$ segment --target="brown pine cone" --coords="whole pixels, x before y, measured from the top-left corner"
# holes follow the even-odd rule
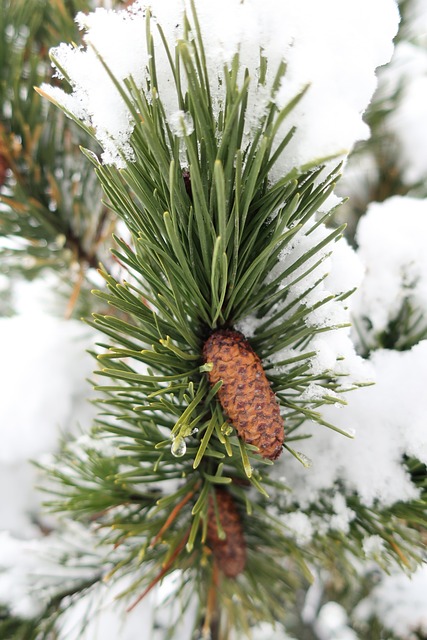
[[[204,345],[203,352],[204,361],[214,364],[212,370],[208,372],[210,384],[215,385],[220,379],[224,382],[218,392],[218,397],[223,409],[235,427],[239,435],[245,442],[256,446],[263,457],[273,460],[278,458],[281,453],[284,439],[284,427],[278,403],[266,376],[260,359],[245,338],[240,332],[224,329],[213,332]]]
[[[212,550],[219,567],[227,577],[234,578],[244,571],[246,560],[246,544],[241,520],[232,496],[225,489],[217,488],[215,492],[219,520],[226,535],[225,540],[219,539],[214,504],[212,493],[209,498],[208,514],[207,537],[207,541],[209,546]]]

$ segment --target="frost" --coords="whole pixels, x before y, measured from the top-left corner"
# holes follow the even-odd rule
[[[377,0],[374,6],[369,0],[361,0],[343,3],[338,0],[325,0],[321,5],[315,0],[303,0],[299,2],[269,0],[245,2],[231,0],[197,0],[196,5],[204,43],[215,117],[224,106],[224,90],[219,83],[225,66],[229,68],[236,53],[240,55],[240,82],[246,67],[252,79],[248,103],[246,141],[257,125],[271,98],[272,84],[280,62],[287,61],[287,72],[274,98],[279,108],[285,107],[305,86],[310,88],[283,125],[281,135],[285,135],[292,126],[297,126],[297,132],[275,170],[276,178],[293,168],[320,158],[349,152],[356,140],[366,138],[369,132],[361,117],[376,87],[375,69],[389,60],[392,53],[392,39],[397,29],[398,15],[394,0]],[[122,166],[125,161],[134,160],[130,140],[135,123],[128,107],[100,59],[121,85],[131,76],[138,90],[144,90],[150,100],[151,88],[147,82],[147,69],[151,60],[144,36],[146,7],[150,7],[153,17],[152,32],[156,49],[157,91],[165,107],[166,116],[170,123],[179,108],[169,63],[155,23],[161,25],[173,57],[174,46],[183,35],[183,10],[191,14],[189,0],[166,4],[163,0],[136,0],[128,10],[113,11],[100,8],[88,15],[79,14],[76,21],[84,32],[84,48],[63,44],[53,50],[54,59],[69,77],[73,91],[71,97],[44,85],[43,90],[88,125],[93,127],[104,149],[104,161]],[[259,82],[260,50],[268,61],[265,85]]]

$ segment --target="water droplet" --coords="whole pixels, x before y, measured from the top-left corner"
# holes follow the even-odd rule
[[[171,452],[174,457],[181,457],[185,455],[187,447],[186,443],[183,437],[179,436],[173,440],[171,447]]]
[[[312,460],[302,452],[297,452],[299,461],[302,463],[305,468],[310,468],[312,465]]]
[[[194,435],[198,433],[199,430],[196,426],[195,428],[192,429],[194,430],[192,430],[190,435]]]
[[[221,433],[227,436],[229,436],[233,433],[233,429],[232,425],[226,422],[221,427]]]

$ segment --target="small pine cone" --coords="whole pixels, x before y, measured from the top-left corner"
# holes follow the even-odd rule
[[[215,493],[219,520],[226,536],[225,540],[219,539],[213,498],[210,494],[208,509],[207,541],[209,546],[212,550],[219,567],[227,577],[234,578],[244,571],[246,560],[246,544],[241,520],[232,496],[226,490],[216,488]]]
[[[240,332],[225,329],[213,332],[205,343],[203,350],[204,361],[214,364],[212,370],[208,373],[210,384],[214,385],[220,380],[224,381],[218,392],[218,397],[223,409],[235,427],[239,435],[244,441],[257,447],[262,457],[274,460],[281,454],[284,437],[284,427],[278,403],[266,376],[260,359],[245,338]]]

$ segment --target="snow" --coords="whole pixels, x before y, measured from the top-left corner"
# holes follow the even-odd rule
[[[405,184],[410,185],[424,181],[427,170],[427,134],[426,111],[425,105],[427,101],[427,72],[424,76],[416,77],[407,86],[403,98],[388,118],[386,125],[387,129],[393,132],[399,146],[397,157],[397,164],[402,174],[402,179]]]
[[[348,625],[348,617],[343,607],[336,602],[330,601],[322,606],[319,612],[318,617],[314,625],[319,640],[358,640],[358,635]]]
[[[9,606],[11,614],[25,618],[35,617],[41,613],[47,604],[39,598],[36,592],[32,598],[27,587],[28,574],[39,566],[39,559],[34,552],[38,542],[26,542],[13,538],[8,532],[0,532],[0,602]]]
[[[287,483],[294,487],[294,499],[303,507],[317,502],[324,491],[333,490],[337,482],[343,482],[347,492],[356,491],[365,505],[389,506],[399,500],[410,500],[417,497],[417,492],[402,464],[403,455],[414,456],[422,461],[427,462],[427,440],[425,436],[425,417],[427,410],[427,401],[424,388],[427,377],[427,342],[423,341],[406,352],[377,350],[364,366],[365,372],[377,384],[346,395],[347,405],[341,408],[329,406],[321,410],[325,419],[346,431],[355,431],[355,441],[350,441],[326,429],[307,425],[306,430],[315,437],[303,443],[303,452],[314,460],[311,470],[305,470],[294,460],[286,460]],[[357,234],[358,248],[357,257],[365,268],[365,275],[356,294],[349,299],[350,309],[358,321],[366,317],[371,324],[374,337],[384,331],[400,310],[405,299],[409,299],[415,310],[427,313],[427,262],[425,248],[427,233],[427,200],[396,196],[383,203],[372,203],[360,222]],[[338,345],[333,342],[344,337],[338,330],[318,337],[311,345],[318,354],[310,361],[313,373],[318,374],[324,369],[334,370]],[[344,251],[337,261],[337,271],[342,278],[349,262],[350,251],[347,258]],[[353,265],[354,285],[359,283],[364,270]],[[324,286],[331,286],[335,272],[332,268]],[[284,471],[280,459],[275,468],[280,476]],[[314,400],[320,389],[312,388]],[[346,345],[351,349],[350,337],[346,336]],[[345,278],[346,287],[351,286],[351,279]],[[342,286],[337,284],[335,290],[341,290]],[[357,362],[357,358],[353,358],[353,367]]]
[[[118,580],[113,585],[99,582],[90,589],[83,596],[65,603],[66,609],[60,619],[58,634],[58,640],[133,640],[137,637],[141,640],[148,640],[154,637],[153,632],[154,612],[152,596],[149,594],[138,607],[129,613],[125,611],[126,603],[117,599],[130,585],[131,581],[127,578]]]
[[[332,531],[347,535],[350,529],[350,524],[355,518],[355,512],[347,506],[346,500],[345,496],[337,492],[330,498],[322,496],[322,502],[325,506],[324,512],[306,514],[297,507],[293,507],[294,511],[287,513],[283,517],[283,523],[289,531],[289,535],[300,545],[305,545],[309,543],[317,536],[326,536]],[[295,498],[295,495],[291,495],[290,499]]]
[[[410,577],[403,573],[388,575],[384,575],[381,581],[373,590],[366,599],[362,600],[352,614],[359,624],[364,622],[367,626],[371,617],[377,617],[385,627],[393,633],[393,637],[401,638],[403,640],[414,640],[427,634],[427,564],[420,566]]]
[[[427,171],[427,120],[425,116],[425,109],[427,86],[427,7],[425,0],[412,0],[402,3],[403,19],[391,62],[378,70],[378,87],[373,99],[373,114],[383,110],[389,110],[387,114],[378,121],[376,126],[377,144],[377,151],[381,149],[387,160],[391,160],[399,172],[399,177],[406,186],[410,187],[415,184],[424,184]],[[345,171],[343,183],[350,185],[350,192],[358,200],[359,196],[359,185],[351,183],[351,176],[347,176]],[[370,154],[369,147],[362,154],[356,154],[349,164],[356,167],[360,159]],[[370,175],[365,172],[365,183],[370,182],[373,174],[378,174],[378,167],[369,169]]]
[[[359,320],[368,319],[371,327],[370,331],[374,337],[386,330],[390,322],[396,318],[405,300],[408,300],[415,311],[427,312],[427,253],[425,249],[425,242],[427,235],[427,200],[396,196],[381,203],[371,203],[365,216],[361,219],[357,230],[358,256],[366,267],[366,276],[361,286],[352,299],[352,307],[355,318]]]
[[[392,54],[392,39],[397,30],[398,14],[395,0],[378,0],[373,4],[367,0],[355,0],[343,3],[339,0],[305,0],[295,3],[290,0],[253,0],[242,3],[238,0],[197,0],[196,5],[204,43],[216,117],[224,103],[224,94],[219,81],[223,74],[224,65],[229,67],[235,54],[240,54],[240,81],[245,67],[249,70],[251,81],[247,119],[247,141],[269,102],[273,80],[281,61],[286,60],[287,72],[274,98],[280,109],[308,84],[310,88],[283,125],[280,136],[285,135],[295,124],[298,131],[275,170],[276,178],[294,167],[332,155],[349,153],[356,140],[368,138],[369,130],[361,118],[376,87],[375,69],[389,60]],[[189,13],[190,0],[168,3],[163,0],[136,0],[128,10],[113,11],[100,8],[88,15],[78,14],[77,23],[84,32],[84,47],[62,44],[53,50],[54,62],[68,75],[73,91],[71,95],[43,84],[42,89],[75,116],[94,128],[104,150],[103,161],[121,166],[134,159],[130,141],[134,123],[128,107],[99,59],[98,53],[121,86],[131,76],[139,90],[144,90],[151,97],[147,84],[146,71],[150,56],[145,39],[145,7],[149,6],[153,14],[152,30],[156,52],[158,91],[169,120],[179,107],[168,61],[155,25],[160,23],[173,56],[175,45],[183,35],[183,10]],[[259,84],[259,51],[269,60],[265,87]]]
[[[412,41],[420,46],[427,48],[427,10],[425,0],[411,0],[405,8],[405,27],[403,31],[402,36]]]
[[[356,152],[351,154],[345,166],[341,180],[337,184],[336,192],[341,196],[349,198],[349,206],[355,209],[364,210],[366,203],[371,200],[371,194],[375,193],[380,177],[380,172],[375,155],[369,148],[369,141],[366,148],[363,148],[363,152]],[[354,222],[346,216],[346,207],[343,208],[337,212],[339,220],[351,225]]]
[[[39,472],[31,462],[58,449],[61,438],[75,431],[80,427],[86,429],[90,426],[95,414],[94,407],[90,404],[91,388],[87,380],[94,368],[94,359],[85,352],[93,345],[93,332],[81,322],[61,319],[47,313],[59,310],[64,303],[51,288],[52,280],[48,277],[39,279],[33,283],[15,281],[12,290],[13,307],[19,315],[0,319],[0,340],[2,352],[0,367],[0,436],[2,444],[0,448],[0,529],[6,529],[23,538],[39,535],[39,530],[35,522],[39,517],[41,496],[34,488],[40,478]]]
[[[178,110],[170,115],[168,122],[173,134],[178,137],[182,137],[191,135],[194,130],[194,123],[191,114],[182,110]]]
[[[266,623],[262,623],[252,628],[251,629],[251,640],[296,640],[292,635],[292,637],[282,628]],[[241,632],[235,633],[231,632],[231,640],[242,640],[242,636]]]
[[[420,47],[412,43],[405,40],[401,40],[396,44],[392,58],[389,64],[378,70],[378,88],[375,94],[374,101],[384,102],[388,106],[393,107],[395,98],[398,97],[398,101],[404,99],[405,91],[415,78],[419,78],[427,73],[427,51]],[[401,91],[402,95],[396,95]]]
[[[355,430],[355,439],[351,440],[323,427],[306,425],[305,431],[314,435],[300,445],[304,453],[314,460],[312,467],[308,470],[291,458],[281,459],[274,465],[273,473],[281,476],[285,471],[287,484],[293,488],[293,498],[303,509],[318,502],[325,491],[336,490],[336,483],[341,482],[349,494],[356,491],[365,506],[387,507],[400,500],[407,501],[417,498],[418,493],[401,461],[405,453],[427,463],[427,440],[425,436],[425,417],[427,410],[427,397],[425,393],[425,381],[427,377],[427,341],[422,341],[408,351],[377,350],[370,359],[376,379],[376,384],[346,395],[348,404],[340,408],[328,405],[321,410],[326,420],[344,430]]]
[[[173,626],[176,638],[187,638],[196,614],[197,602],[195,597],[190,601],[188,609],[182,610],[181,598],[168,599],[174,592],[181,577],[181,573],[177,571],[165,577],[132,611],[126,611],[139,594],[123,597],[123,593],[130,588],[134,579],[133,575],[120,577],[111,584],[107,582],[98,582],[81,597],[64,603],[66,609],[60,620],[58,640],[135,640],[164,640],[168,627]]]
[[[399,173],[395,176],[409,189],[416,184],[424,184],[427,171],[427,122],[425,105],[427,86],[427,13],[425,0],[411,0],[405,8],[406,19],[402,29],[390,63],[378,69],[378,88],[373,97],[371,116],[377,121],[374,140],[359,149],[357,153],[351,155],[344,171],[344,175],[337,188],[338,193],[350,197],[350,205],[363,211],[373,195],[377,193],[384,163],[389,163],[390,178],[394,172]],[[413,31],[412,21],[406,18],[415,11],[419,13],[421,20],[419,26],[424,25],[424,31]],[[382,111],[387,111],[384,117],[377,118]]]
[[[275,98],[280,108],[308,83],[310,89],[285,122],[281,136],[294,124],[299,129],[271,178],[319,157],[349,152],[356,141],[369,136],[362,115],[376,86],[374,69],[388,60],[398,19],[394,0],[323,1],[257,0],[196,0],[204,38],[216,116],[224,101],[217,79],[238,50],[252,77],[246,142],[265,110],[274,73],[281,59],[288,61],[287,74]],[[427,464],[427,444],[425,433],[427,362],[427,340],[404,352],[377,350],[366,363],[356,354],[350,329],[343,328],[319,334],[308,347],[315,352],[309,364],[313,376],[329,371],[345,376],[345,386],[376,379],[376,385],[345,395],[348,405],[323,408],[324,419],[357,436],[352,441],[322,426],[306,423],[301,429],[314,436],[298,444],[313,461],[312,469],[305,469],[290,456],[282,456],[271,473],[291,485],[295,511],[285,517],[289,533],[301,546],[334,529],[346,535],[356,514],[347,506],[346,495],[356,492],[364,505],[381,508],[419,496],[402,463],[403,455],[414,456]],[[37,536],[38,499],[33,488],[37,472],[27,461],[57,451],[59,437],[91,423],[93,412],[86,400],[90,388],[86,381],[95,364],[83,351],[93,342],[89,331],[79,323],[58,319],[40,309],[37,285],[14,294],[18,317],[0,319],[2,346],[0,417],[0,525],[20,537]],[[359,293],[344,301],[332,300],[310,312],[306,324],[320,328],[347,323],[352,315],[370,320],[372,338],[385,330],[408,298],[416,309],[427,313],[427,259],[424,245],[427,234],[427,200],[395,197],[383,203],[373,203],[359,225],[357,253],[342,239],[329,246],[282,283],[286,287],[322,257],[321,265],[301,283],[293,283],[291,294],[295,298],[322,276],[326,276],[305,299],[309,307],[359,286]],[[131,75],[139,88],[146,90],[148,56],[144,36],[144,1],[137,2],[127,11],[98,10],[77,20],[85,33],[85,47],[59,46],[53,53],[72,80],[71,96],[55,87],[43,87],[53,98],[95,130],[104,148],[103,161],[121,166],[134,159],[132,133],[135,124],[127,106],[98,59],[95,48],[121,84]],[[129,584],[125,578],[111,585],[99,583],[68,608],[59,631],[59,640],[162,639],[163,629],[151,630],[156,622],[153,606],[159,606],[161,622],[180,605],[166,600],[176,576],[171,576],[129,615],[114,598]],[[380,96],[390,101],[395,90],[403,90],[396,111],[387,118],[387,131],[394,135],[399,147],[399,164],[407,185],[425,178],[427,171],[427,129],[424,106],[427,101],[427,54],[413,45],[401,43],[396,49],[392,67],[381,74]],[[49,590],[39,589],[41,572],[57,535],[26,542],[6,533],[0,533],[0,599],[14,614],[31,618],[44,608]],[[409,579],[403,574],[386,576],[353,615],[361,623],[376,615],[398,638],[411,639],[416,628],[427,634],[427,570],[423,566]],[[160,95],[174,136],[190,135],[194,125],[191,114],[180,110],[167,61],[154,24]],[[321,608],[315,629],[320,639],[356,640],[343,607],[331,601]],[[182,12],[188,1],[151,0],[154,17],[162,26],[172,50],[182,34]],[[323,224],[309,234],[302,229],[282,256],[273,276],[330,233]],[[423,43],[427,18],[424,0],[414,0],[411,26],[413,39]],[[381,555],[384,541],[376,535],[364,538],[363,547],[367,559]],[[254,629],[254,638],[285,640],[287,634],[266,624]],[[259,47],[270,60],[266,87],[257,86]],[[325,390],[313,382],[305,392],[307,403],[317,401]],[[245,317],[237,327],[252,338],[258,319]],[[50,566],[53,588],[62,587],[57,567]],[[307,514],[300,510],[324,503],[325,513]],[[289,348],[274,356],[276,362],[298,355]],[[100,604],[100,611],[81,631],[81,621]],[[92,442],[84,435],[76,443],[76,452]],[[364,159],[373,172],[372,156]],[[190,628],[190,613],[182,628]]]
[[[0,334],[2,338],[2,359],[0,371],[0,383],[2,390],[2,400],[0,406],[0,419],[2,444],[0,458],[3,463],[9,463],[34,457],[57,446],[60,429],[65,433],[80,420],[84,425],[93,413],[87,400],[88,386],[86,379],[94,368],[92,359],[84,351],[91,345],[91,331],[80,322],[63,320],[43,315],[37,319],[28,315],[0,319]]]
[[[20,461],[7,463],[0,461],[0,530],[5,529],[16,535],[26,538],[39,537],[40,529],[36,522],[40,517],[41,504],[43,497],[35,488],[41,478],[37,469],[28,460],[18,460]]]
[[[365,554],[368,559],[373,558],[380,557],[382,552],[384,549],[384,539],[377,535],[371,535],[373,536],[366,537],[363,542],[363,549]]]
[[[412,42],[403,40],[397,43],[391,63],[379,71],[379,84],[373,102],[389,110],[382,126],[382,133],[391,137],[392,143],[396,146],[393,156],[404,183],[409,186],[425,179],[427,168],[427,154],[426,150],[427,132],[427,123],[425,115],[425,106],[427,94],[427,48],[418,46]],[[427,24],[427,11],[423,17]]]
[[[292,536],[298,545],[304,545],[311,541],[314,533],[313,524],[309,516],[301,511],[295,511],[286,515],[286,527],[289,529]]]
[[[41,614],[49,603],[52,597],[97,579],[100,569],[98,563],[102,562],[103,572],[109,566],[105,556],[105,550],[95,544],[100,542],[99,537],[92,536],[86,528],[77,523],[69,522],[67,527],[56,533],[38,539],[22,540],[6,532],[0,532],[0,602],[7,607],[12,615],[26,619],[33,618]]]
[[[363,263],[352,247],[348,243],[344,237],[343,237],[333,244],[332,260],[332,264],[325,281],[325,286],[328,290],[337,295],[345,293],[359,287],[363,279],[365,271],[365,267]]]
[[[337,241],[328,243],[283,280],[280,286],[289,288],[286,300],[273,308],[272,314],[278,313],[281,307],[299,299],[310,310],[305,319],[307,326],[319,329],[332,328],[313,339],[305,350],[314,351],[315,355],[310,358],[310,372],[316,375],[333,371],[336,375],[345,376],[341,381],[347,390],[354,383],[370,382],[372,377],[369,365],[356,353],[350,330],[350,299],[340,300],[337,296],[352,290],[360,284],[364,273],[364,267],[357,255],[343,237]],[[314,230],[303,228],[296,233],[292,241],[280,255],[278,264],[273,268],[268,280],[272,280],[295,263],[311,249],[325,241],[332,231],[323,224],[319,224]],[[332,395],[317,384],[313,384],[304,391],[306,401],[315,401],[325,394]],[[275,353],[271,359],[273,363],[279,363],[298,355],[293,349],[285,348]],[[273,371],[286,371],[286,365],[278,365]],[[295,312],[294,308],[285,313],[290,316]]]

